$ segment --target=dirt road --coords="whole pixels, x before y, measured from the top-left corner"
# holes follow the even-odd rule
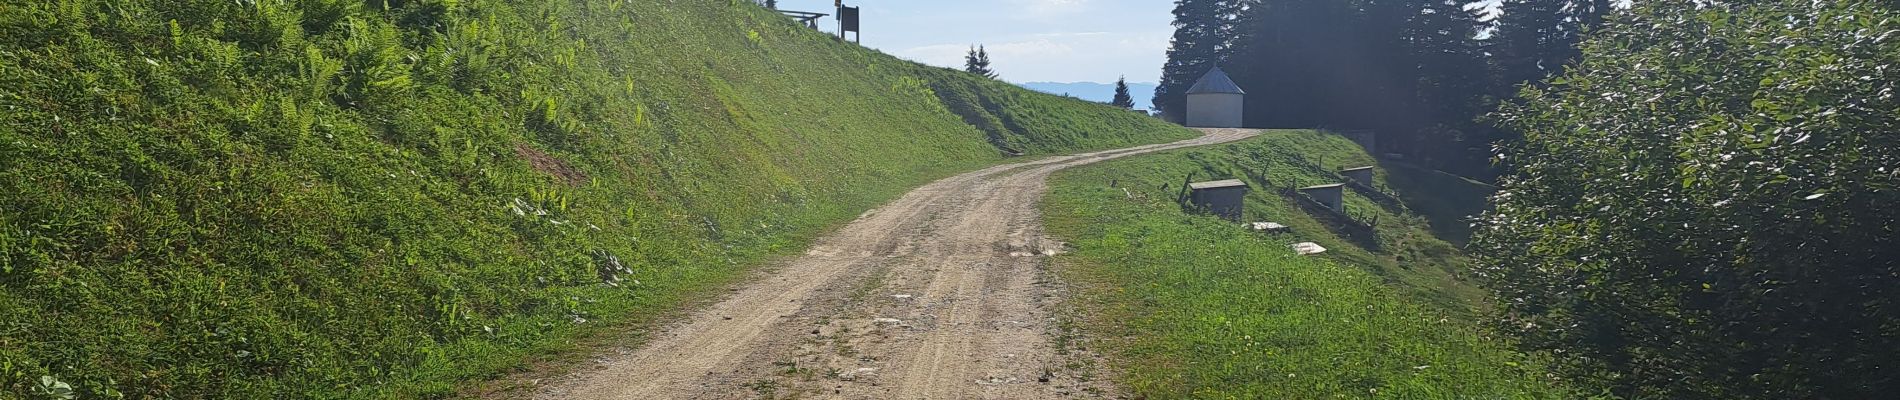
[[[538,399],[726,399],[749,398],[943,399],[1041,399],[1101,397],[1106,385],[1069,366],[1078,353],[1057,351],[1057,329],[1051,308],[1057,288],[1043,258],[1060,250],[1060,244],[1043,240],[1037,209],[1049,174],[1068,167],[1153,151],[1234,141],[1254,135],[1244,130],[1206,130],[1206,136],[1181,142],[1051,158],[990,168],[933,182],[865,215],[818,242],[807,253],[659,334],[641,348],[605,358],[592,368],[548,385]]]

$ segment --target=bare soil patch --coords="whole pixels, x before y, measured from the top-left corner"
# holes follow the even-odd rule
[[[588,175],[567,162],[525,144],[518,143],[513,147],[518,155],[529,162],[532,168],[538,171],[549,175],[571,186],[581,184],[587,181]]]

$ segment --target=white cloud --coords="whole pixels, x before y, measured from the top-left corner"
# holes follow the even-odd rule
[[[993,67],[1007,80],[1014,82],[1043,81],[1082,81],[1111,82],[1124,74],[1136,81],[1150,80],[1159,75],[1159,62],[1152,62],[1165,52],[1167,35],[1162,33],[1050,32],[1019,36],[1017,40],[984,44],[993,62]],[[934,44],[895,51],[896,55],[928,64],[961,69],[970,44]]]
[[[1110,35],[1113,33],[1107,32],[1056,32],[1052,33],[1040,33],[1031,35],[1035,37],[1048,38],[1080,37]]]
[[[1172,31],[1171,1],[1153,0],[968,0],[948,2],[927,2],[912,0],[847,0],[865,4],[867,9],[891,9],[895,14],[869,20],[865,43],[904,58],[939,66],[961,69],[965,52],[974,44],[986,44],[996,69],[1003,78],[1013,82],[1046,81],[1073,82],[1077,81],[1110,82],[1123,75],[1138,82],[1157,79]],[[782,0],[782,4],[797,1],[830,4],[822,0]]]
[[[992,58],[1027,59],[1039,57],[1063,57],[1075,54],[1075,49],[1070,43],[1046,38],[1041,38],[1030,41],[1012,42],[986,46]]]
[[[1068,14],[1082,11],[1087,7],[1090,0],[1030,0],[1024,2],[1026,7],[1026,11],[1033,15],[1044,16],[1055,14]]]

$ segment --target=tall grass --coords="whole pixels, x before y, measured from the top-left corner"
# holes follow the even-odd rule
[[[1005,160],[1004,152],[1048,153],[1172,140],[1192,133],[1118,110],[1030,92],[843,44],[747,2],[631,0],[298,0],[0,1],[0,254],[0,397],[41,396],[66,386],[85,398],[435,397],[517,366],[525,359],[601,327],[648,320],[730,282],[769,257],[802,248],[815,234],[928,180]],[[946,86],[989,100],[977,109],[952,110]],[[972,127],[971,116],[1002,120],[998,127]]]
[[[1057,259],[1059,273],[1077,284],[1082,328],[1103,339],[1099,346],[1117,366],[1116,379],[1137,398],[1568,398],[1574,396],[1544,374],[1540,362],[1512,351],[1509,343],[1492,337],[1471,321],[1467,300],[1468,283],[1440,276],[1443,268],[1459,268],[1464,261],[1436,239],[1410,236],[1427,230],[1423,220],[1406,212],[1361,203],[1380,215],[1381,250],[1362,249],[1307,216],[1276,190],[1306,181],[1331,179],[1318,173],[1371,161],[1342,138],[1311,131],[1270,131],[1262,137],[1231,145],[1130,158],[1058,173],[1043,208],[1051,234],[1072,241],[1074,252]],[[1184,214],[1161,185],[1178,182],[1189,172],[1215,177],[1230,170],[1256,188],[1247,198],[1248,221],[1280,221],[1294,228],[1291,234],[1261,234],[1212,216]],[[1324,256],[1297,256],[1287,245],[1302,241],[1317,241],[1332,250]],[[1295,165],[1287,151],[1326,155],[1325,169]]]

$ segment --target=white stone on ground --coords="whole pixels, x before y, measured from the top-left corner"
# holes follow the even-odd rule
[[[1292,249],[1301,255],[1309,255],[1322,253],[1328,250],[1316,243],[1310,242],[1302,242],[1291,245]]]

